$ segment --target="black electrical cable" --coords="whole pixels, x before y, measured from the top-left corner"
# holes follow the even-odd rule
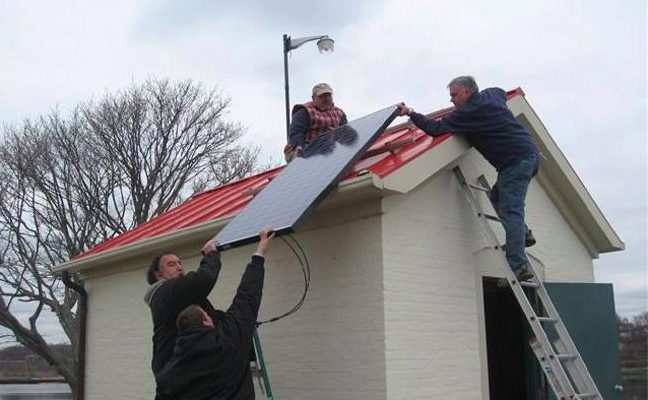
[[[257,326],[264,323],[273,322],[285,317],[294,313],[302,307],[308,291],[310,283],[310,265],[303,249],[299,243],[294,237],[288,236],[288,238],[294,243],[292,244],[282,236],[281,238],[284,242],[291,250],[298,260],[302,270],[302,274],[304,278],[304,292],[296,305],[289,311],[279,316],[270,319],[266,321],[258,322]],[[295,245],[299,249],[300,253],[295,249]]]
[[[281,315],[262,322],[257,322],[257,326],[265,323],[274,322],[280,319],[292,314],[298,310],[303,305],[308,289],[310,282],[310,267],[308,263],[308,260],[303,250],[296,239],[288,237],[293,241],[294,245],[298,247],[301,252],[301,257],[293,245],[287,240],[283,237],[280,237],[284,242],[291,250],[298,260],[300,264],[302,270],[302,274],[304,278],[304,292],[302,296],[296,305],[292,309],[285,313]]]
[[[285,235],[293,242],[292,244],[283,236],[278,236],[291,250],[299,262],[304,280],[304,291],[298,303],[290,310],[276,317],[264,321],[256,322],[257,327],[263,324],[275,322],[296,312],[303,306],[310,286],[310,267],[308,259],[302,247],[296,239],[289,235]],[[299,249],[299,252],[295,249]]]

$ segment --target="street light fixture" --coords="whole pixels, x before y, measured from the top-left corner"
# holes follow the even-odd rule
[[[288,62],[288,53],[292,50],[296,49],[304,44],[308,42],[317,40],[317,45],[320,53],[329,53],[334,51],[334,40],[327,35],[322,35],[299,38],[293,39],[285,33],[283,37],[284,74],[285,82],[285,106],[286,128],[287,138],[289,134],[290,114],[289,109],[290,105],[289,96],[289,85]]]

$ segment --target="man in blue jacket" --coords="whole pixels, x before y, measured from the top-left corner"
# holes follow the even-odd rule
[[[498,179],[491,192],[491,199],[506,231],[506,257],[518,280],[527,280],[533,277],[523,248],[535,244],[535,240],[524,222],[524,202],[530,180],[537,174],[539,166],[539,150],[527,130],[516,119],[506,105],[507,96],[505,91],[499,88],[489,88],[480,92],[474,78],[470,76],[462,76],[454,79],[448,85],[451,101],[457,107],[452,113],[438,120],[430,119],[423,115],[415,112],[403,103],[399,107],[400,115],[407,115],[415,125],[429,135],[436,136],[445,133],[464,134],[467,139],[498,171]]]

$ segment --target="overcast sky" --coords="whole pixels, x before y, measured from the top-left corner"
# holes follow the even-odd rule
[[[603,255],[595,263],[596,282],[614,282],[617,311],[626,317],[647,310],[646,207],[646,1],[622,1],[362,1],[255,1],[222,2],[205,0],[159,1],[110,0],[58,1],[5,0],[0,3],[1,63],[0,92],[0,123],[11,124],[58,109],[65,112],[79,102],[115,92],[149,77],[194,80],[210,88],[216,87],[232,99],[230,119],[241,121],[247,128],[245,142],[261,146],[263,160],[280,160],[285,136],[282,49],[282,33],[296,37],[328,33],[335,41],[335,53],[321,56],[312,42],[292,52],[289,60],[292,102],[308,100],[312,85],[324,80],[334,86],[336,103],[344,108],[351,120],[403,100],[424,114],[450,105],[445,85],[453,76],[473,74],[481,87],[523,88],[527,98],[627,247],[627,251]]]

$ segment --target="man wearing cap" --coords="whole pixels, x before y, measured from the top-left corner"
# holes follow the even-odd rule
[[[347,123],[347,118],[343,110],[335,106],[333,99],[333,91],[330,85],[326,83],[319,83],[312,88],[312,101],[304,104],[299,104],[294,106],[292,112],[292,122],[290,126],[289,133],[288,143],[284,149],[284,153],[287,163],[299,156],[307,145],[322,133],[328,130],[336,128]]]

